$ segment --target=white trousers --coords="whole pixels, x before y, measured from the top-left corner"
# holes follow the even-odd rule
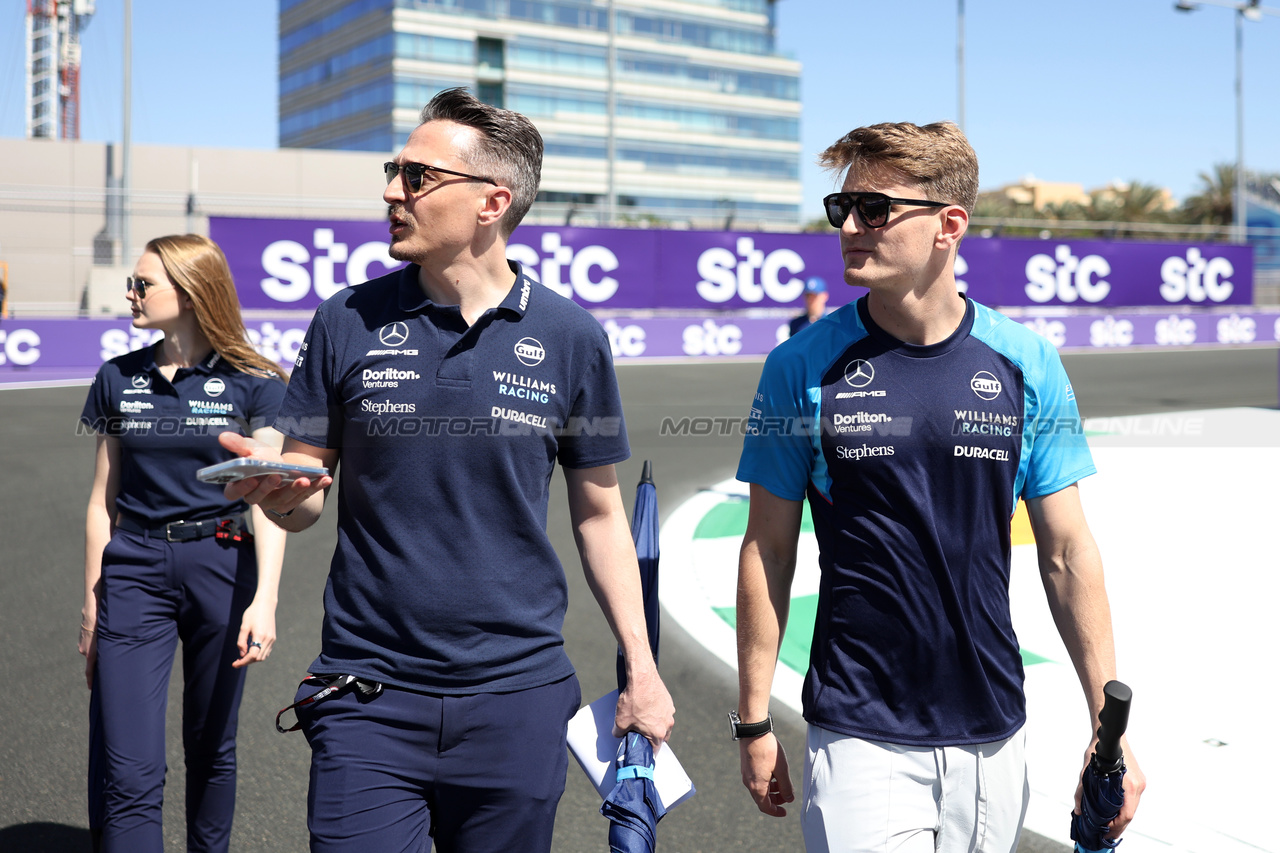
[[[801,822],[807,853],[1015,853],[1029,798],[1023,731],[996,743],[948,747],[915,747],[863,740],[809,725],[808,730]]]

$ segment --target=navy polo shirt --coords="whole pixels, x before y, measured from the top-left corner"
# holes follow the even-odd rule
[[[503,302],[468,327],[457,306],[436,305],[423,294],[416,264],[338,293],[321,305],[307,333],[277,424],[281,432],[306,444],[341,450],[337,546],[326,587],[321,652],[311,672],[355,674],[407,688],[454,694],[513,691],[547,684],[573,674],[561,634],[567,601],[566,577],[546,534],[548,497],[554,465],[582,469],[623,461],[629,452],[607,334],[585,310],[527,277],[513,264],[515,284]]]
[[[928,347],[905,344],[874,325],[863,298],[814,323],[805,333],[778,346],[767,359],[752,409],[737,477],[787,500],[809,499],[820,552],[821,577],[815,629],[802,699],[806,720],[827,729],[867,739],[913,745],[966,744],[1001,741],[1025,722],[1022,663],[1009,612],[1010,520],[1018,500],[1051,494],[1095,472],[1068,379],[1053,345],[1016,322],[969,300],[962,323],[948,339]]]
[[[199,482],[194,474],[198,469],[234,458],[218,442],[217,436],[228,429],[246,435],[273,423],[286,388],[280,376],[244,373],[215,352],[194,366],[177,370],[171,383],[156,366],[155,355],[160,343],[111,359],[101,366],[89,391],[80,422],[96,433],[117,438],[122,448],[117,507],[151,526],[178,520],[200,520],[246,511],[244,502],[227,502],[221,485]]]

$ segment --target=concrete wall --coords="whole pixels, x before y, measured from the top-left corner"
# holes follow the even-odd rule
[[[173,233],[207,233],[209,215],[333,219],[380,219],[384,214],[382,164],[389,154],[303,150],[242,150],[187,147],[133,146],[130,247],[121,258],[115,224],[109,229],[108,147],[105,143],[50,140],[0,139],[0,260],[8,264],[8,302],[12,314],[74,313],[82,304],[93,266],[131,266],[142,246],[152,237]],[[120,176],[121,148],[113,146],[111,174]],[[194,213],[188,213],[188,200],[194,201]]]

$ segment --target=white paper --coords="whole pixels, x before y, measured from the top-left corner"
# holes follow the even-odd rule
[[[570,720],[568,728],[568,744],[570,750],[603,799],[611,792],[616,782],[615,760],[622,739],[612,735],[618,696],[617,689],[583,708]],[[696,789],[669,745],[665,744],[655,755],[654,784],[665,808],[669,810],[695,793]]]

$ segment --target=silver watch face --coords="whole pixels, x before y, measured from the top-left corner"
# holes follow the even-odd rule
[[[728,712],[731,739],[735,740],[739,740],[737,728],[741,721],[739,716],[736,710]]]

